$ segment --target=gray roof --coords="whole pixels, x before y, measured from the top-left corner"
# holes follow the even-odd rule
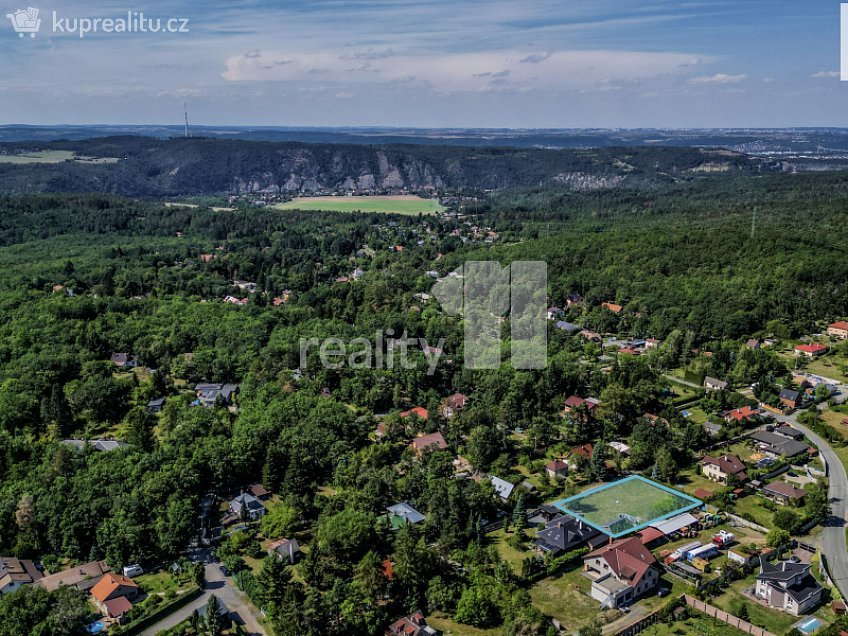
[[[255,510],[264,509],[265,507],[259,499],[248,493],[244,493],[231,500],[230,505],[231,509],[237,514],[241,514],[242,507],[246,506],[247,510]]]
[[[775,454],[789,457],[793,457],[807,451],[810,447],[806,444],[796,440],[788,438],[778,434],[766,431],[759,431],[750,436],[750,438],[767,446],[767,450]]]
[[[536,546],[545,551],[555,555],[561,552],[570,550],[579,546],[600,535],[599,531],[569,515],[561,515],[549,521],[544,529],[537,531]]]
[[[407,523],[413,525],[421,522],[425,520],[425,516],[414,508],[407,502],[401,502],[387,508],[388,512],[392,515],[400,517]]]
[[[73,446],[81,450],[86,446],[91,446],[96,450],[106,452],[116,450],[127,447],[128,443],[115,440],[100,439],[94,440],[65,439],[61,443],[68,445]]]
[[[783,388],[780,393],[780,398],[789,400],[793,401],[797,401],[800,397],[800,393],[795,390],[787,388]]]
[[[495,476],[491,476],[490,480],[495,489],[496,492],[499,497],[504,500],[508,500],[512,493],[515,487],[512,483]]]

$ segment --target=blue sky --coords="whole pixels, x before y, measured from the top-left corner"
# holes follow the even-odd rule
[[[180,123],[185,100],[194,123],[213,125],[488,127],[649,127],[848,126],[848,82],[839,82],[839,2],[816,0],[661,1],[657,0],[317,0],[202,2],[195,0],[146,1],[135,4],[73,0],[50,4],[30,0],[41,12],[42,26],[37,38],[18,38],[5,17],[0,30],[0,123]],[[54,34],[52,18],[117,18],[139,10],[150,18],[187,18],[190,33]],[[3,1],[3,16],[24,6]]]

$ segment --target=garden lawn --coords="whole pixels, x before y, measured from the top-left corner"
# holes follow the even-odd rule
[[[557,619],[572,632],[598,618],[604,623],[608,622],[618,616],[617,612],[606,612],[604,617],[598,610],[598,603],[588,595],[592,583],[582,574],[579,566],[574,569],[556,577],[546,578],[533,585],[529,591],[534,605],[546,615]]]

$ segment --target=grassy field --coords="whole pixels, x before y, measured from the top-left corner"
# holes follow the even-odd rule
[[[557,502],[556,506],[581,516],[596,526],[608,528],[615,535],[678,510],[682,512],[696,503],[682,493],[678,494],[669,492],[647,480],[628,478],[593,491],[588,491],[568,500]]]
[[[597,616],[604,624],[617,616],[618,612],[607,611],[605,616],[600,615],[598,609],[598,602],[589,596],[591,582],[581,574],[580,566],[557,577],[544,579],[532,586],[530,593],[534,605],[547,615],[557,619],[564,625],[568,626],[569,631],[574,632],[582,626],[591,623]]]
[[[427,623],[438,631],[446,636],[498,636],[503,633],[500,628],[488,629],[480,629],[458,623],[449,618],[438,614],[427,617]]]
[[[338,212],[365,212],[392,213],[408,215],[429,214],[434,214],[444,209],[437,200],[411,196],[397,195],[399,196],[334,196],[312,197],[298,197],[290,201],[275,205],[275,209],[286,210],[304,210]]]
[[[23,154],[5,155],[0,155],[0,163],[13,164],[54,164],[74,159],[75,153],[71,151],[48,150],[48,151],[35,152]]]
[[[506,541],[514,535],[512,531],[507,534],[502,528],[487,535],[488,540],[495,546],[499,554],[504,561],[510,564],[516,575],[521,575],[521,565],[524,559],[534,556],[535,553],[530,549],[522,551],[513,547]],[[527,530],[524,535],[527,537],[535,536],[535,530]]]
[[[656,623],[640,633],[647,636],[679,636],[684,634],[718,636],[741,636],[746,633],[721,622],[703,615],[697,615],[684,620],[668,624],[662,623]]]

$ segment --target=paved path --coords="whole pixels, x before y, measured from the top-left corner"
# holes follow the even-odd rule
[[[214,593],[226,605],[234,619],[243,626],[246,633],[256,636],[266,636],[266,632],[253,609],[244,598],[243,594],[236,589],[231,581],[221,574],[218,563],[206,565],[206,584],[202,595],[190,603],[167,616],[153,626],[142,632],[141,636],[154,636],[160,631],[171,628],[191,617],[194,611],[205,606],[210,596]]]
[[[846,519],[848,519],[848,479],[844,465],[825,439],[797,421],[797,416],[793,414],[788,416],[774,415],[778,421],[787,422],[802,431],[819,450],[820,454],[826,463],[829,481],[829,495],[831,507],[831,513],[822,532],[821,549],[827,560],[830,576],[844,598],[848,598],[848,552],[846,552]]]

